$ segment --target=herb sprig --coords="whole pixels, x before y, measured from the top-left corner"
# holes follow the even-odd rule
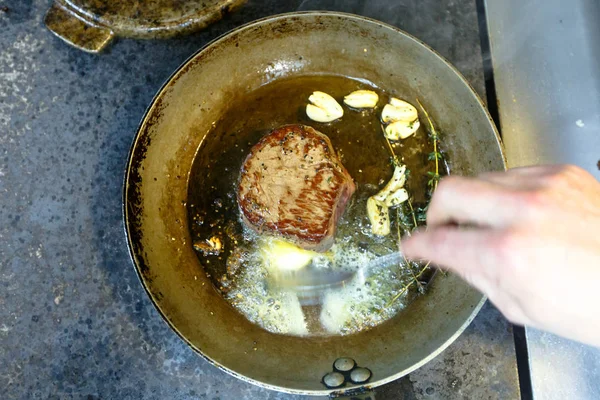
[[[428,186],[430,189],[431,196],[437,188],[440,179],[439,166],[442,159],[442,153],[438,150],[439,146],[439,136],[431,119],[427,111],[419,100],[417,98],[417,102],[424,114],[428,122],[430,132],[430,136],[432,140],[433,144],[433,151],[428,154],[428,161],[435,161],[435,171],[428,171],[427,173],[430,178],[428,182]]]
[[[436,189],[440,180],[440,165],[443,157],[439,147],[439,135],[428,113],[419,100],[416,100],[428,122],[429,128],[429,135],[432,141],[433,146],[433,150],[427,157],[428,161],[434,161],[435,170],[426,172],[429,178],[427,185],[429,189],[429,196],[432,196]],[[401,217],[399,208],[396,211],[396,217],[398,241],[398,247],[401,251],[401,225],[405,232],[409,235],[421,224],[425,222],[428,205],[415,209],[410,198],[407,201],[412,219],[412,225]],[[417,285],[419,293],[424,293],[425,288],[419,279],[430,267],[430,262],[421,268],[416,275],[413,268],[419,265],[419,263],[408,261],[403,254],[403,261],[410,271],[412,278],[403,288],[400,292],[396,294],[384,308],[385,309],[392,305],[399,298],[408,291],[413,284]],[[401,164],[388,138],[384,135],[389,150],[391,155],[390,160],[391,164],[395,167]],[[385,130],[382,124],[382,130]]]

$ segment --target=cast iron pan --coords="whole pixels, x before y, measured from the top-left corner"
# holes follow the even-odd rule
[[[443,351],[466,327],[475,316],[485,300],[481,294],[453,274],[435,278],[427,294],[418,298],[404,312],[371,330],[350,336],[304,338],[272,334],[249,322],[222,299],[205,275],[191,244],[186,207],[190,169],[200,143],[234,99],[275,79],[308,74],[337,74],[369,80],[382,88],[396,88],[420,98],[443,134],[446,157],[454,174],[469,175],[506,168],[497,132],[483,104],[463,77],[451,65],[420,41],[395,28],[370,19],[341,13],[307,12],[270,17],[241,27],[214,41],[194,55],[180,67],[157,94],[141,123],[130,153],[124,189],[124,216],[130,251],[141,281],[158,310],[175,332],[209,362],[235,376],[258,385],[285,392],[318,395],[352,393],[389,382],[411,372]],[[347,383],[339,389],[327,389],[321,380],[338,357],[349,357],[372,372],[371,380],[361,385]]]

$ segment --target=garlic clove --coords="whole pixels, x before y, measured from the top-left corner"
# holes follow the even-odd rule
[[[377,200],[373,196],[368,198],[367,203],[367,214],[371,224],[371,229],[373,234],[380,236],[387,236],[390,232],[390,223],[388,206],[384,202]]]
[[[333,97],[328,94],[323,92],[315,91],[309,98],[310,104],[307,105],[306,110],[307,116],[312,120],[319,122],[330,122],[340,118],[343,116],[343,108]]]
[[[374,196],[375,199],[383,202],[387,202],[387,198],[393,193],[397,191],[403,187],[406,181],[406,165],[396,165],[392,177],[381,191]]]
[[[392,97],[389,102],[392,106],[399,108],[408,108],[414,110],[415,114],[417,112],[416,107],[415,107],[411,104],[403,100],[393,97]]]
[[[369,90],[357,90],[344,97],[344,103],[349,106],[355,108],[374,108],[377,104],[379,100],[379,96],[376,92]]]
[[[396,121],[389,124],[385,129],[385,136],[391,140],[395,140],[404,139],[412,135],[419,129],[420,125],[420,121],[418,119],[413,121]]]
[[[336,119],[332,117],[332,115],[328,113],[324,110],[312,104],[308,104],[306,108],[306,113],[308,117],[312,120],[317,122],[321,122],[325,123],[330,122]]]
[[[383,107],[381,118],[384,123],[390,123],[398,121],[413,121],[418,118],[418,114],[416,109],[409,105],[411,107],[396,107],[391,104],[387,104]]]
[[[393,192],[388,195],[385,200],[385,204],[390,208],[395,207],[401,204],[407,200],[409,196],[407,191],[403,188],[400,188]]]

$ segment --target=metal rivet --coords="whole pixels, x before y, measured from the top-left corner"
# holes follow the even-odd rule
[[[342,372],[346,372],[352,370],[355,366],[356,364],[354,360],[350,358],[346,357],[341,357],[343,358],[338,358],[334,363],[334,369],[335,369]]]
[[[323,379],[323,383],[329,388],[334,388],[339,387],[344,384],[345,380],[344,376],[340,373],[338,372],[333,372],[326,374]]]
[[[370,379],[372,374],[370,370],[366,368],[365,368],[360,367],[355,369],[351,372],[350,377],[351,381],[355,383],[363,383],[369,380]]]

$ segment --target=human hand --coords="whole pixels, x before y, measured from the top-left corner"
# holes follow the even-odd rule
[[[442,180],[431,201],[427,215],[428,228],[403,241],[403,250],[408,258],[425,259],[455,272],[486,295],[511,322],[535,327],[600,347],[600,184],[592,175],[575,166],[537,166],[509,170],[508,172],[483,174],[476,179],[451,176]]]

